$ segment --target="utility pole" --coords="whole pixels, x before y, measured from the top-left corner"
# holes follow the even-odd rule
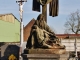
[[[75,53],[76,57],[75,55],[75,60],[78,60],[77,53],[77,39],[75,37],[75,44],[74,42],[75,48]]]
[[[17,4],[18,2],[19,7],[20,19],[20,46],[19,57],[21,58],[22,49],[23,41],[23,6],[25,2],[28,2],[24,0],[19,0],[21,1],[16,1]]]

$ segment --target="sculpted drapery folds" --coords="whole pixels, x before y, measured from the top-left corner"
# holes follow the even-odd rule
[[[37,0],[33,0],[33,5],[32,10],[35,11],[41,12],[40,11],[40,4]]]
[[[58,16],[59,5],[59,1],[57,0],[52,0],[49,4],[49,15],[53,17],[56,16]],[[40,5],[41,5],[39,1],[40,0],[33,0],[33,5],[32,9],[33,11],[37,11],[40,12],[41,10],[40,9]],[[49,0],[42,1],[44,0],[41,1],[45,2]],[[46,5],[47,5],[47,4],[46,3]],[[45,10],[45,9],[44,8],[44,10]]]
[[[44,16],[41,14],[40,14],[32,27],[29,38],[28,39],[26,47],[29,48],[53,48],[51,45],[54,40],[55,42],[56,37],[54,32],[51,30],[50,29],[46,22],[45,23]]]
[[[42,14],[40,14],[37,18],[37,19],[34,24],[35,25],[36,25],[41,29],[43,29],[47,31],[48,32],[52,33],[54,36],[55,34],[50,28],[47,24],[44,19],[44,15]]]
[[[57,0],[51,0],[53,1],[49,3],[49,15],[53,17],[56,16],[58,16],[59,5],[59,1]]]

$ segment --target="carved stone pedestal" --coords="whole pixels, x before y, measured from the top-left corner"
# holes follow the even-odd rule
[[[69,55],[66,51],[66,54],[64,49],[62,49],[58,50],[60,49],[28,49],[30,50],[26,49],[25,48],[23,55],[22,53],[23,60],[67,60],[69,56]]]

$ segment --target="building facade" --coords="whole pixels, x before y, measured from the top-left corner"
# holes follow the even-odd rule
[[[80,34],[56,34],[56,35],[59,39],[63,46],[64,44],[66,47],[66,51],[75,51],[75,47],[76,45],[76,50],[80,52]]]
[[[20,42],[20,21],[11,13],[9,14],[0,14],[0,42]]]

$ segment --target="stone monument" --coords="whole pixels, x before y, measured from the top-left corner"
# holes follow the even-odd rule
[[[66,46],[61,46],[61,44],[60,44],[58,39],[55,34],[50,28],[47,24],[44,19],[44,15],[42,14],[40,14],[37,18],[37,19],[33,25],[31,30],[30,35],[27,42],[26,48],[31,49],[43,48],[44,49],[52,49],[57,48],[64,49],[65,47]]]
[[[61,44],[55,34],[50,28],[47,24],[44,19],[44,15],[42,14],[40,14],[37,18],[31,29],[30,36],[29,35],[28,40],[26,45],[26,49],[24,49],[24,53],[22,55],[24,60],[28,59],[28,60],[32,59],[30,60],[45,60],[43,59],[48,60],[55,60],[53,59],[57,60],[61,60],[60,59],[62,60],[61,57],[59,57],[66,53],[65,46]],[[65,59],[67,59],[66,57]],[[64,60],[64,57],[63,59]]]
[[[47,4],[49,3],[50,8],[49,15],[54,17],[55,16],[59,15],[58,14],[58,0],[33,0],[33,10],[36,11],[40,12],[40,5],[42,5],[42,14],[39,14],[39,15],[36,20],[31,29],[30,36],[28,38],[26,46],[26,49],[24,49],[24,53],[22,54],[23,58],[23,60],[67,60],[66,56],[69,55],[64,53],[66,53],[65,46],[60,43],[58,38],[57,38],[55,34],[50,28],[47,24]],[[66,57],[63,57],[64,56]]]

